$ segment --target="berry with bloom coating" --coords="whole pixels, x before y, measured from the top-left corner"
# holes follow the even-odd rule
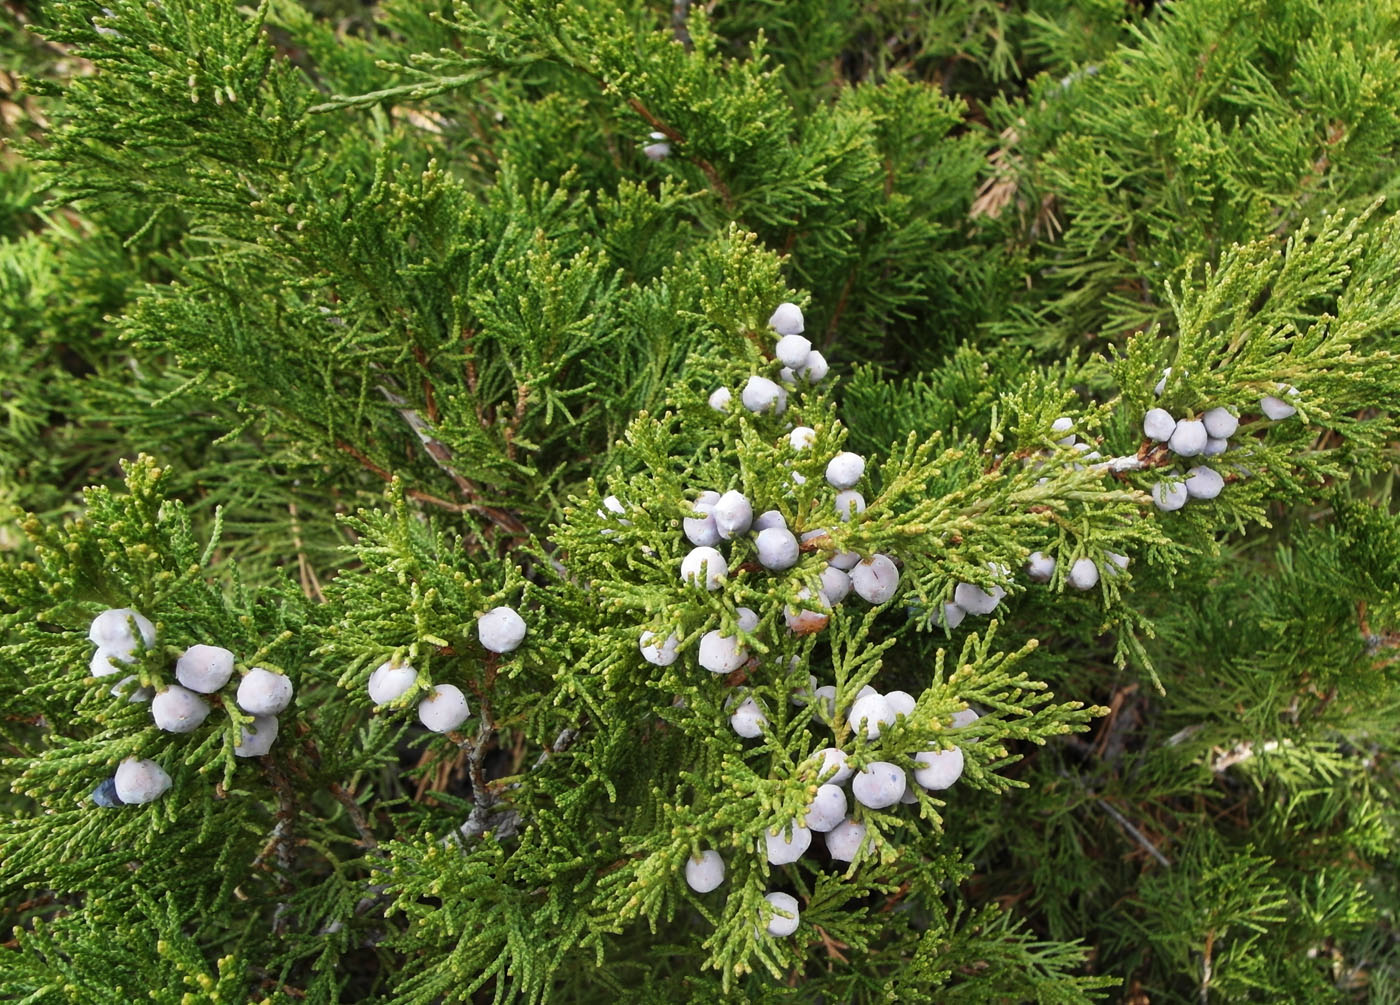
[[[847,451],[843,451],[834,456],[828,463],[826,470],[826,479],[831,486],[837,489],[849,489],[856,485],[864,474],[865,460],[860,455]]]
[[[766,930],[769,935],[777,937],[791,936],[799,926],[799,916],[798,902],[791,895],[780,892],[766,894],[765,899],[776,912],[780,911],[791,916],[787,917],[774,912],[767,924]]]
[[[368,680],[368,692],[371,699],[376,705],[385,705],[403,696],[413,687],[417,679],[417,670],[408,664],[396,665],[391,661],[386,661],[373,671]]]
[[[1178,424],[1164,408],[1153,408],[1146,413],[1143,420],[1143,432],[1149,438],[1158,442],[1165,442],[1169,440]]]
[[[512,652],[519,646],[526,634],[526,624],[522,617],[512,608],[507,606],[498,606],[478,617],[477,626],[479,641],[487,650],[500,654]]]
[[[1272,421],[1280,421],[1296,414],[1296,408],[1280,397],[1270,395],[1262,398],[1260,402],[1260,410]],[[1290,397],[1295,397],[1299,393],[1296,387],[1279,385],[1277,386]]]
[[[835,507],[842,521],[850,521],[854,515],[862,514],[866,508],[866,502],[863,496],[858,490],[848,489],[837,493],[835,499]]]
[[[234,749],[234,755],[241,757],[255,757],[267,755],[278,734],[279,724],[276,716],[255,716],[252,723],[241,727],[239,740]]]
[[[1048,582],[1053,576],[1056,566],[1056,560],[1052,557],[1047,556],[1039,551],[1031,552],[1026,564],[1026,571],[1028,576],[1033,582],[1042,583]]]
[[[810,831],[827,832],[844,821],[848,805],[845,792],[838,784],[826,783],[819,786],[812,802],[808,807],[805,814],[806,826]]]
[[[171,778],[159,764],[152,760],[132,758],[124,759],[117,767],[114,778],[115,795],[125,804],[142,804],[153,801],[165,793],[171,787]]]
[[[135,657],[133,653],[127,651],[98,648],[90,659],[90,674],[95,677],[101,677],[117,673],[121,668],[116,663],[130,664],[135,662]]]
[[[201,693],[212,693],[222,688],[231,677],[234,669],[234,654],[225,648],[202,644],[198,644],[188,648],[177,660],[175,670],[177,680],[185,687]]]
[[[854,566],[850,572],[853,589],[861,598],[874,605],[886,603],[894,596],[899,584],[899,571],[890,558],[882,554],[876,554]]]
[[[826,612],[831,606],[824,594],[818,593],[813,604],[814,609],[804,606],[800,608],[786,606],[784,610],[785,621],[789,629],[800,637],[823,630],[829,622],[829,616]],[[813,600],[810,589],[804,588],[798,592],[797,597],[799,601]]]
[[[885,693],[884,697],[896,717],[902,715],[906,717],[912,715],[916,705],[916,699],[910,693],[900,690]]]
[[[725,636],[717,629],[705,633],[701,638],[698,649],[698,661],[701,666],[713,673],[720,674],[730,673],[742,666],[748,657],[748,653],[742,647],[737,636]]]
[[[253,668],[244,677],[239,686],[236,696],[237,704],[245,711],[254,715],[275,715],[284,710],[290,702],[293,694],[292,682],[285,676],[260,668]]]
[[[723,412],[727,411],[732,399],[732,392],[726,387],[718,387],[708,396],[708,403],[711,408],[716,411]]]
[[[871,693],[856,700],[850,710],[847,721],[852,730],[859,732],[863,729],[868,739],[879,738],[883,727],[895,723],[895,713],[884,696],[877,693]]]
[[[810,340],[800,334],[789,334],[782,337],[777,343],[775,349],[775,356],[785,367],[794,370],[805,365],[812,348]]]
[[[761,707],[751,698],[746,698],[733,712],[730,717],[730,725],[738,736],[748,739],[760,737],[768,721]]]
[[[432,694],[421,702],[418,707],[419,718],[423,725],[434,732],[445,733],[458,728],[470,715],[470,709],[466,698],[460,689],[450,684],[435,685]]]
[[[771,527],[787,529],[786,521],[779,510],[769,510],[760,514],[754,521],[751,529],[756,534]]]
[[[714,505],[712,517],[720,537],[727,540],[747,532],[753,521],[753,508],[743,494],[735,490],[731,490],[724,493]]]
[[[950,630],[956,629],[962,622],[965,618],[968,612],[956,603],[944,603],[943,608],[942,623]]]
[[[1053,433],[1069,433],[1073,428],[1073,420],[1069,417],[1060,417],[1053,422],[1051,428]],[[1072,434],[1056,440],[1058,445],[1069,446],[1073,445],[1076,437]]]
[[[785,528],[771,527],[760,531],[755,540],[757,555],[760,564],[771,571],[780,571],[792,567],[798,560],[800,552],[799,544],[795,536]]]
[[[153,624],[142,615],[132,609],[108,609],[96,616],[89,626],[88,638],[96,647],[128,653],[134,652],[137,646],[137,633],[147,649],[155,643],[155,630]],[[136,626],[133,632],[132,623]]]
[[[882,761],[872,761],[856,774],[852,782],[852,791],[855,799],[863,805],[872,809],[881,809],[898,803],[904,794],[906,787],[905,772],[895,764]]]
[[[830,723],[835,721],[835,708],[836,690],[833,685],[822,685],[815,689],[813,698],[819,718]]]
[[[811,844],[811,833],[809,829],[794,822],[790,826],[790,836],[780,830],[776,835],[771,829],[765,833],[766,854],[768,863],[775,865],[786,865],[797,861]]]
[[[193,692],[178,685],[173,685],[159,692],[151,702],[151,716],[159,729],[177,733],[186,733],[194,730],[203,722],[210,710],[209,704]]]
[[[816,430],[806,426],[797,426],[791,430],[788,437],[790,445],[794,450],[805,450],[815,442]]]
[[[1180,456],[1196,456],[1204,450],[1208,437],[1204,424],[1200,421],[1183,419],[1176,426],[1168,442],[1168,449]]]
[[[915,755],[914,760],[919,766],[913,772],[914,781],[926,790],[943,790],[951,786],[960,776],[964,767],[964,757],[960,748],[955,747],[947,750],[921,752]]]
[[[1185,484],[1181,481],[1159,481],[1152,487],[1151,494],[1155,505],[1161,510],[1167,512],[1178,510],[1185,505],[1189,497]]]
[[[109,693],[115,697],[121,697],[127,690],[130,685],[136,685],[127,695],[127,700],[130,704],[150,701],[154,695],[154,688],[139,686],[139,678],[134,675],[128,675],[120,680],[109,689]]]
[[[698,893],[709,893],[722,884],[725,874],[725,867],[722,857],[715,850],[707,850],[696,856],[688,857],[685,869],[685,880],[692,890]]]
[[[829,605],[833,606],[841,602],[851,591],[851,583],[850,576],[845,572],[829,564],[822,572],[820,577],[821,583],[820,592],[826,599]]]
[[[750,608],[741,606],[736,609],[736,618],[738,626],[741,630],[751,633],[757,629],[760,620],[758,614]]]
[[[640,638],[639,647],[641,654],[646,661],[654,665],[664,667],[672,665],[677,658],[677,647],[680,641],[677,635],[672,633],[661,643],[656,642],[657,635],[650,631],[643,631]]]
[[[1086,558],[1080,558],[1073,563],[1067,578],[1069,585],[1081,591],[1088,590],[1096,586],[1100,578],[1098,567],[1092,559]]]
[[[828,374],[829,366],[821,351],[813,350],[809,355],[802,367],[797,370],[797,375],[812,384],[820,382]]]
[[[705,499],[705,495],[716,495],[713,493],[705,493],[694,505],[694,510],[702,515],[683,518],[682,523],[685,536],[694,545],[701,547],[712,547],[720,542],[721,537],[716,520],[713,514],[713,504]]]
[[[801,334],[805,329],[803,314],[798,306],[790,302],[784,302],[779,304],[769,319],[768,324],[779,334],[784,336],[788,335]]]
[[[655,163],[665,159],[669,154],[671,150],[670,145],[665,142],[654,142],[643,147],[643,154]]]
[[[1226,451],[1229,445],[1227,440],[1218,438],[1208,437],[1206,446],[1203,450],[1201,456],[1208,457],[1218,456]]]
[[[1222,406],[1207,410],[1202,416],[1202,421],[1207,433],[1210,438],[1227,439],[1237,431],[1239,423],[1238,418]]]
[[[98,785],[90,794],[90,799],[95,805],[105,808],[114,808],[122,806],[123,802],[117,794],[115,786],[115,779],[110,777]]]
[[[1207,500],[1216,498],[1224,488],[1224,479],[1218,472],[1211,468],[1203,466],[1198,466],[1190,469],[1185,482],[1187,493],[1193,498]]]
[[[840,748],[828,747],[818,751],[822,759],[818,777],[824,776],[830,771],[835,771],[831,777],[824,779],[827,783],[839,786],[849,779],[855,770],[847,763],[847,756]]]
[[[954,713],[950,720],[951,728],[962,728],[971,724],[980,718],[979,714],[971,708],[967,708]]]
[[[728,569],[726,560],[720,552],[711,547],[696,547],[686,555],[681,564],[681,578],[683,582],[701,586],[710,591],[718,590],[727,577]]]
[[[992,613],[1006,592],[997,585],[990,593],[970,583],[959,583],[954,590],[954,602],[968,613],[976,615],[986,615]]]
[[[827,832],[825,840],[829,853],[834,860],[849,862],[853,861],[865,839],[867,830],[865,826],[851,819],[847,819]]]
[[[744,407],[754,413],[777,410],[783,392],[777,383],[767,378],[755,375],[750,377],[741,392],[741,401]]]

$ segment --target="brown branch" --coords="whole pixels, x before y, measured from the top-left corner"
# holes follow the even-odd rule
[[[702,157],[687,154],[687,157],[701,169],[722,201],[726,209],[732,211],[734,207],[734,201],[731,193],[712,164]],[[653,129],[662,133],[684,150],[684,141],[680,133],[660,120],[636,97],[630,97],[628,103]]]
[[[691,0],[673,0],[671,21],[674,38],[683,45],[687,52],[692,51],[693,43],[687,25],[688,14]]]
[[[381,855],[378,842],[372,831],[362,808],[355,799],[353,794],[338,783],[333,783],[328,787],[331,793],[344,808],[348,817],[359,835],[361,844],[370,852]]]

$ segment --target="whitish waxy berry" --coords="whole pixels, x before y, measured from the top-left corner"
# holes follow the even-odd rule
[[[671,150],[670,145],[665,142],[654,142],[643,147],[643,154],[655,163],[665,159],[669,154]]]
[[[722,495],[714,506],[712,517],[720,537],[727,540],[747,532],[753,521],[753,507],[741,492],[730,490]]]
[[[1173,368],[1169,366],[1162,370],[1162,374],[1161,378],[1154,387],[1154,391],[1155,395],[1160,396],[1164,393],[1167,379],[1173,373]],[[1189,372],[1184,372],[1182,376],[1189,376]]]
[[[1226,439],[1235,434],[1239,425],[1238,418],[1226,409],[1222,407],[1208,409],[1201,417],[1209,438]]]
[[[829,366],[821,351],[813,350],[802,367],[797,370],[797,375],[808,382],[814,384],[820,382],[828,374]]]
[[[125,692],[129,703],[137,703],[150,701],[155,693],[153,688],[140,686],[138,677],[134,675],[128,675],[120,680],[109,689],[109,693],[115,697],[121,697]]]
[[[852,791],[855,799],[863,805],[872,809],[881,809],[898,803],[904,794],[906,787],[905,771],[893,763],[873,760],[853,776]]]
[[[732,399],[732,392],[726,387],[720,387],[712,391],[708,398],[708,403],[711,408],[716,411],[723,412],[727,411]]]
[[[129,653],[136,649],[138,634],[147,649],[155,643],[155,630],[153,624],[142,615],[132,609],[109,609],[96,616],[90,625],[88,639],[99,648]],[[134,622],[135,630],[130,625]]]
[[[1170,439],[1177,425],[1176,420],[1163,408],[1153,408],[1146,413],[1143,420],[1143,432],[1148,438],[1158,442],[1165,442]]]
[[[681,578],[683,582],[701,586],[710,591],[718,590],[727,577],[728,569],[726,560],[722,554],[712,547],[696,547],[686,555],[681,564]]]
[[[755,375],[749,378],[741,393],[741,400],[744,407],[754,413],[779,410],[779,403],[785,396],[780,386],[768,378]]]
[[[713,514],[715,506],[719,501],[721,495],[713,490],[700,493],[693,505],[693,511],[700,515],[683,518],[682,524],[685,535],[695,546],[709,547],[716,545],[720,539],[718,527]]]
[[[103,677],[119,672],[121,668],[116,663],[129,664],[135,662],[135,656],[131,652],[101,648],[97,648],[90,660],[90,674],[95,677]]]
[[[1184,481],[1175,480],[1173,481],[1160,481],[1153,485],[1151,493],[1154,502],[1158,509],[1167,512],[1181,509],[1186,503],[1189,497]]]
[[[968,613],[976,615],[986,615],[992,613],[1006,592],[1000,587],[994,587],[990,593],[973,584],[959,583],[954,590],[954,602]]]
[[[843,451],[834,456],[828,463],[826,470],[826,479],[831,486],[838,489],[849,489],[858,483],[864,472],[865,460],[860,455],[847,451]]]
[[[813,698],[819,717],[828,722],[833,722],[835,718],[835,708],[836,690],[833,685],[822,685],[815,689]]]
[[[1229,445],[1227,440],[1213,437],[1209,437],[1206,446],[1202,452],[1202,456],[1207,457],[1218,456],[1226,451]]]
[[[165,793],[171,787],[171,778],[159,764],[152,760],[132,758],[124,759],[116,769],[114,780],[115,795],[124,804],[142,804],[153,801]]]
[[[811,446],[815,441],[816,434],[813,428],[805,426],[796,426],[788,435],[790,446],[795,450],[804,450]]]
[[[819,786],[811,805],[807,808],[805,816],[807,829],[813,831],[826,833],[845,819],[848,806],[845,792],[836,784],[826,783]]]
[[[850,778],[854,770],[847,762],[847,756],[840,748],[828,747],[818,752],[822,759],[819,772],[819,777],[826,775],[830,771],[834,771],[834,775],[824,780],[828,783],[839,786]]]
[[[845,572],[833,566],[828,565],[822,572],[820,577],[821,583],[820,591],[830,605],[834,606],[844,600],[851,590],[851,583],[850,576]]]
[[[785,570],[795,565],[799,558],[800,548],[796,538],[787,528],[771,527],[760,531],[755,540],[758,560],[764,568],[774,571]]]
[[[781,336],[801,334],[805,329],[803,314],[798,306],[789,302],[783,302],[778,306],[770,317],[768,324]]]
[[[1060,417],[1052,423],[1052,432],[1057,433],[1069,433],[1073,428],[1073,420],[1069,417]],[[1058,445],[1069,446],[1074,444],[1075,440],[1075,435],[1069,435],[1056,440]]]
[[[1111,575],[1116,575],[1121,571],[1127,569],[1131,561],[1129,556],[1105,550],[1104,555],[1108,559],[1110,564],[1106,567],[1106,571]]]
[[[1098,583],[1100,576],[1098,566],[1091,558],[1080,558],[1073,563],[1067,577],[1068,584],[1081,591],[1092,589]]]
[[[829,853],[834,860],[850,862],[854,860],[865,839],[867,830],[865,826],[853,820],[847,819],[827,832],[825,840]]]
[[[1168,449],[1180,456],[1196,456],[1204,450],[1208,437],[1204,424],[1200,421],[1182,419],[1176,426],[1168,442]]]
[[[723,882],[725,874],[725,867],[722,857],[715,850],[706,850],[699,855],[687,858],[685,869],[685,880],[692,890],[698,893],[708,893],[719,887]]]
[[[378,705],[387,704],[403,696],[416,684],[417,672],[410,664],[397,665],[387,660],[372,672],[368,681],[368,693],[372,701]]]
[[[790,827],[790,835],[781,831],[776,834],[770,829],[765,835],[767,861],[774,865],[786,865],[797,861],[811,844],[811,833],[808,827],[800,826],[794,822]]]
[[[162,730],[178,733],[191,732],[203,722],[210,710],[209,704],[193,692],[178,685],[173,685],[158,693],[151,702],[151,713],[154,723]]]
[[[234,654],[225,648],[202,644],[197,644],[187,649],[178,659],[175,666],[176,677],[180,684],[191,690],[203,693],[212,693],[222,688],[231,678],[234,668]]]
[[[786,521],[779,510],[768,510],[758,515],[755,519],[751,528],[754,533],[759,533],[771,527],[787,529]]]
[[[512,652],[520,645],[526,634],[526,624],[522,617],[512,608],[507,606],[498,606],[478,617],[477,626],[479,641],[487,650],[500,654]]]
[[[619,498],[616,494],[611,494],[603,498],[604,509],[608,512],[621,516],[626,513],[626,508]],[[629,526],[629,521],[622,520],[618,522]],[[599,511],[599,515],[606,515],[605,511]]]
[[[866,508],[866,501],[861,493],[853,489],[847,489],[837,493],[835,499],[835,507],[842,521],[850,521],[854,515],[862,514]]]
[[[901,716],[909,717],[916,707],[916,699],[910,693],[900,690],[894,690],[883,695],[896,717]]]
[[[856,699],[850,710],[847,721],[852,730],[859,732],[863,730],[867,738],[872,739],[878,738],[884,727],[895,723],[895,713],[884,696],[877,693],[873,693]]]
[[[805,707],[814,699],[817,686],[817,679],[815,675],[809,674],[807,683],[799,686],[790,692],[789,699],[791,704],[800,708]],[[794,665],[798,658],[793,656]]]
[[[800,915],[798,902],[791,895],[780,892],[765,894],[765,899],[774,910],[765,928],[769,935],[777,937],[791,936],[798,928]]]
[[[863,599],[874,605],[886,603],[894,596],[899,584],[899,572],[891,559],[883,554],[876,554],[854,566],[849,573],[854,591]]]
[[[952,728],[962,728],[967,726],[978,720],[980,716],[975,710],[968,708],[954,713],[950,720],[950,724]]]
[[[257,757],[266,755],[270,750],[278,734],[279,724],[276,716],[255,716],[251,724],[242,726],[240,730],[240,738],[234,749],[234,755],[241,757]]]
[[[751,697],[741,703],[730,716],[730,724],[736,734],[747,739],[753,739],[762,735],[763,729],[768,721],[762,709]]]
[[[921,752],[915,755],[914,760],[918,766],[913,773],[914,781],[926,790],[943,790],[951,786],[960,776],[964,767],[964,757],[960,748],[955,747],[948,750]]]
[[[236,696],[238,706],[252,715],[274,715],[283,711],[290,703],[293,693],[293,685],[287,677],[261,668],[254,668],[241,680]]]
[[[1190,469],[1184,484],[1188,493],[1192,498],[1206,500],[1213,499],[1217,497],[1224,488],[1224,479],[1218,472],[1211,468],[1203,466],[1198,466]]]
[[[698,661],[701,666],[713,673],[720,674],[730,673],[742,666],[749,656],[741,645],[737,636],[725,636],[717,629],[705,633],[701,638],[698,649]]]
[[[1035,551],[1029,557],[1025,566],[1028,577],[1034,582],[1041,583],[1048,582],[1053,577],[1056,566],[1055,558],[1044,555],[1041,551]]]
[[[796,375],[794,371],[791,367],[783,366],[779,372],[779,383],[787,387],[793,387],[796,383]]]
[[[942,623],[950,630],[957,629],[965,618],[968,612],[956,603],[944,603],[943,608]]]
[[[807,480],[806,477],[799,472],[792,472],[790,477],[794,484],[799,485],[805,484]]]
[[[123,801],[117,795],[114,778],[107,778],[91,791],[90,798],[95,805],[104,808],[115,808],[124,805]]]
[[[1260,401],[1260,409],[1271,421],[1279,421],[1293,416],[1298,410],[1281,397],[1271,395],[1263,397]],[[1299,393],[1296,387],[1279,385],[1280,389],[1289,397],[1295,397]]]
[[[419,718],[423,725],[434,732],[445,733],[457,728],[471,715],[466,697],[458,687],[448,684],[435,685],[431,695],[423,700],[418,707]]]
[[[760,621],[758,614],[750,608],[741,606],[736,609],[736,618],[738,626],[741,630],[748,632],[752,632],[756,630]]]
[[[800,334],[789,334],[782,337],[777,343],[775,349],[775,356],[786,367],[794,370],[805,365],[812,348],[810,340]]]
[[[678,657],[677,648],[680,640],[676,634],[672,633],[662,642],[657,642],[658,635],[650,631],[643,631],[640,638],[639,647],[641,654],[646,661],[654,665],[664,667],[672,665]]]
[[[786,624],[793,633],[804,636],[823,630],[829,622],[829,602],[823,594],[819,593],[813,598],[810,589],[804,588],[797,593],[799,601],[814,601],[810,607],[804,603],[803,608],[785,607],[784,614]]]

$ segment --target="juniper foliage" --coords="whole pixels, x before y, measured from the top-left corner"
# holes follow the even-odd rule
[[[290,1001],[1384,1001],[1397,997],[1400,525],[1393,498],[1400,385],[1400,225],[1392,209],[1400,142],[1394,4],[1200,1],[1124,6],[1089,0],[948,4],[306,3],[283,0],[64,0],[13,4],[0,38],[0,768],[0,914],[0,995],[22,1002]],[[766,843],[805,821],[831,745],[858,767],[958,749],[962,777],[881,809],[850,802],[865,837],[849,863],[816,840],[794,865],[769,863]],[[192,733],[160,731],[134,689],[169,687],[178,655],[201,642],[288,677],[296,692],[268,756],[235,754],[249,717],[226,688]],[[700,492],[737,490],[803,538],[790,568],[765,568],[750,534],[722,543],[727,575],[709,591],[680,576]],[[134,608],[156,625],[123,684],[91,675],[88,623],[105,608]],[[1188,419],[1222,407],[1241,420],[1224,454],[1186,459],[1143,435],[1151,407]],[[890,601],[820,603],[824,571],[850,554],[895,558],[900,588]],[[798,302],[830,377],[781,376],[766,319],[780,301]],[[102,808],[91,795],[125,758],[154,759],[173,783],[154,803]],[[846,716],[864,686],[909,692],[915,706],[872,739]],[[1221,475],[1222,492],[1169,513],[1151,495],[1200,464]],[[839,509],[824,470],[841,449],[864,455],[863,510]],[[416,709],[443,684],[461,689],[473,713],[458,731],[427,731]],[[476,618],[502,605],[525,617],[525,641],[505,654],[482,646]],[[702,895],[685,883],[686,860],[708,849],[725,860],[723,885]],[[413,667],[406,693],[377,706],[366,685],[381,665]],[[744,650],[730,673],[709,673],[697,658],[709,632]],[[754,375],[785,381],[784,410],[742,407]],[[773,890],[797,897],[796,933],[767,935]],[[989,617],[948,606],[968,587],[1005,592]],[[763,714],[756,737],[739,736],[729,718],[747,700]],[[653,664],[640,646],[673,636],[677,659]],[[1056,560],[1044,584],[1022,571],[1032,551]],[[1261,412],[1269,395],[1296,411],[1275,421]]]

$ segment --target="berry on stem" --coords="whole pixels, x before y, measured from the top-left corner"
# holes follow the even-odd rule
[[[234,749],[234,755],[241,757],[255,757],[267,755],[278,734],[279,724],[276,716],[254,716],[252,724],[240,727],[240,738]]]
[[[696,547],[686,555],[681,564],[681,582],[701,586],[710,591],[718,590],[728,576],[728,568],[726,560],[722,554],[712,547]]]
[[[477,626],[479,641],[487,650],[500,654],[512,652],[519,646],[526,634],[526,624],[522,617],[512,608],[507,606],[498,606],[478,617]]]
[[[156,694],[151,703],[151,716],[157,727],[168,732],[183,733],[194,731],[204,720],[210,712],[209,704],[193,692],[178,685],[172,685]]]
[[[237,705],[245,711],[254,715],[276,715],[287,707],[293,695],[293,685],[287,677],[261,668],[253,668],[245,675],[238,688],[236,696]]]
[[[234,653],[224,648],[201,643],[188,648],[178,659],[175,666],[175,675],[180,684],[194,691],[205,693],[212,693],[222,688],[231,678],[234,668]]]
[[[470,710],[466,697],[458,687],[448,684],[435,685],[432,693],[419,704],[418,709],[419,718],[423,725],[433,732],[445,733],[455,729],[469,718]]]
[[[408,664],[396,665],[390,661],[386,661],[373,671],[368,681],[368,692],[371,699],[376,705],[385,705],[403,696],[413,687],[417,680],[417,670]]]
[[[800,915],[798,902],[791,895],[780,892],[766,894],[765,899],[774,911],[765,929],[769,935],[777,937],[791,936],[798,928]]]
[[[725,874],[725,867],[722,857],[715,850],[706,850],[699,855],[688,857],[685,868],[685,880],[692,890],[698,893],[708,893],[719,887],[723,882]]]
[[[165,793],[171,787],[171,778],[159,764],[152,760],[131,757],[124,760],[117,767],[114,778],[115,795],[124,804],[142,804],[153,801]]]

